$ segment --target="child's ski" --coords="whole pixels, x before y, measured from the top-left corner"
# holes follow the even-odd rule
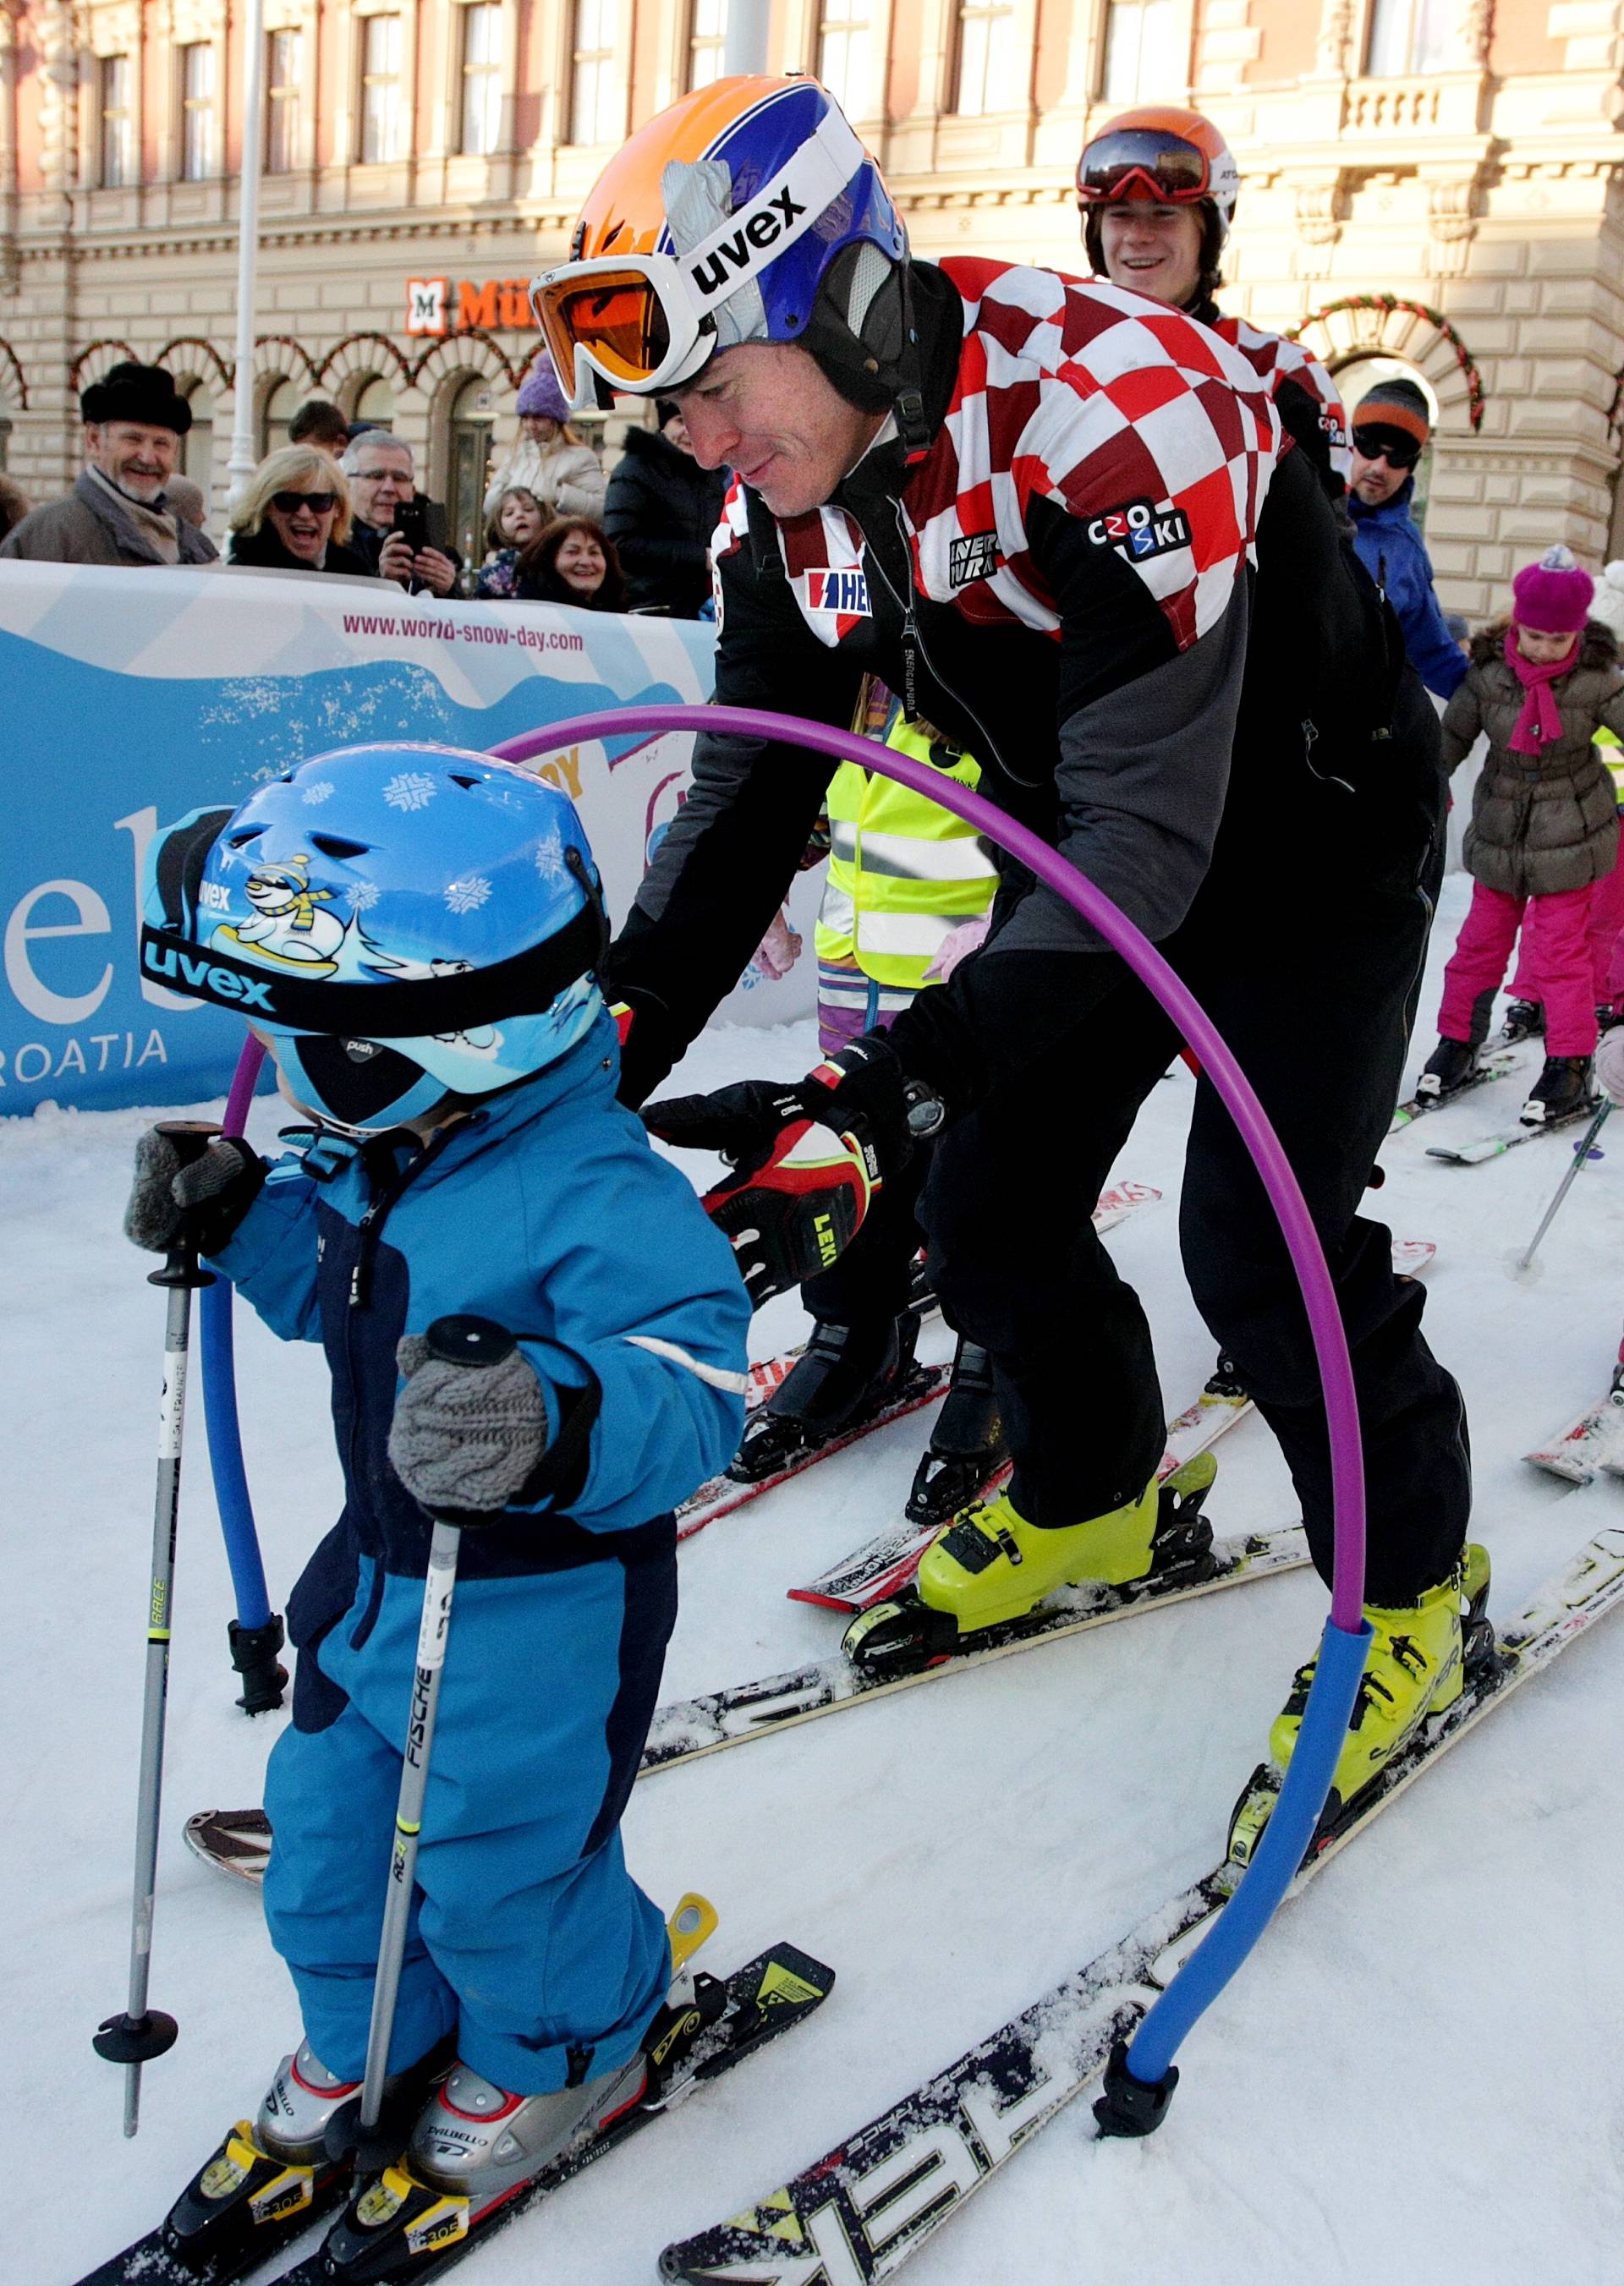
[[[709,1524],[796,1477],[812,1466],[844,1450],[875,1430],[922,1407],[947,1390],[948,1367],[917,1368],[895,1397],[838,1435],[761,1478],[747,1482],[725,1472],[702,1485],[677,1510],[679,1541],[690,1537]],[[1108,1188],[1100,1198],[1092,1217],[1095,1231],[1103,1235],[1132,1215],[1157,1202],[1163,1194],[1152,1185],[1127,1179]],[[766,1401],[792,1367],[801,1352],[797,1348],[750,1368],[752,1387],[746,1403],[752,1408]]]
[[[1227,1862],[1141,1922],[1131,1935],[754,2206],[665,2251],[661,2278],[702,2286],[870,2286],[892,2275],[1010,2156],[1103,2074],[1114,2043],[1129,2038],[1234,1889],[1236,1872]],[[1624,1598],[1624,1530],[1601,1530],[1501,1635],[1492,1654],[1478,1662],[1462,1695],[1311,1850],[1295,1885],[1300,1887],[1481,1717]]]
[[[1604,1465],[1615,1472],[1624,1455],[1624,1387],[1614,1387],[1557,1435],[1523,1456],[1529,1463],[1573,1484],[1584,1485],[1591,1482]]]
[[[1594,1118],[1599,1106],[1598,1099],[1588,1098],[1582,1103],[1555,1119],[1527,1125],[1518,1125],[1461,1147],[1428,1146],[1426,1155],[1453,1165],[1471,1166],[1483,1163],[1541,1137]]]
[[[537,2202],[666,2111],[803,2021],[821,2005],[835,1983],[835,1972],[790,1944],[780,1942],[719,1984],[707,1979],[706,2022],[674,2077],[615,2118],[603,2132],[570,2150],[505,2203],[469,2226],[466,2202],[438,2193],[394,2167],[363,2189],[335,2228],[365,2251],[348,2263],[335,2263],[327,2244],[276,2277],[276,2286],[334,2286],[334,2282],[437,2278]],[[232,2286],[304,2236],[324,2206],[336,2206],[345,2187],[329,2179],[319,2203],[306,2198],[284,2217],[246,2219],[240,2234],[214,2254],[185,2260],[177,2253],[164,2225],[78,2281],[78,2286]],[[230,2164],[224,2157],[212,2162],[196,2182]],[[358,2211],[378,2219],[371,2229],[357,2221]],[[393,2239],[401,2258],[397,2267],[384,2242]]]

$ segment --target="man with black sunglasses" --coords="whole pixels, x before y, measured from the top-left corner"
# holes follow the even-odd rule
[[[1408,658],[1429,689],[1442,699],[1450,698],[1468,670],[1465,656],[1450,635],[1434,591],[1432,569],[1422,535],[1410,513],[1415,469],[1431,437],[1430,408],[1419,386],[1401,376],[1378,384],[1360,400],[1353,418],[1349,501],[1359,556],[1391,603],[1402,628]]]

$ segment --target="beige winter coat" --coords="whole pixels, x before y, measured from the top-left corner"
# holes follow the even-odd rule
[[[485,512],[492,516],[504,491],[518,486],[530,490],[550,516],[579,515],[602,519],[607,480],[599,461],[589,447],[557,441],[546,446],[523,436],[494,475],[485,498]]]
[[[1452,773],[1483,731],[1490,743],[1477,784],[1462,851],[1467,870],[1486,886],[1512,896],[1547,895],[1587,887],[1612,871],[1619,848],[1618,809],[1612,779],[1591,742],[1601,725],[1624,737],[1624,689],[1614,638],[1594,620],[1585,628],[1576,665],[1549,686],[1561,719],[1561,736],[1538,755],[1512,752],[1510,742],[1524,705],[1524,689],[1503,657],[1504,626],[1480,632],[1473,640],[1470,671],[1450,700],[1443,722],[1442,761]]]

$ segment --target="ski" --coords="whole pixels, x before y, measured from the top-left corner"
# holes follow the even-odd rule
[[[903,1517],[806,1583],[785,1591],[789,1599],[853,1614],[897,1594],[911,1581],[918,1560],[941,1527],[939,1524],[919,1525]],[[1250,1399],[1215,1374],[1196,1401],[1167,1423],[1165,1451],[1157,1470],[1157,1481],[1164,1481],[1187,1462],[1210,1449],[1252,1411]],[[1391,1254],[1396,1274],[1423,1276],[1437,1256],[1433,1241],[1394,1241]],[[990,1499],[1008,1480],[1011,1467],[1006,1463],[993,1470],[975,1497]]]
[[[1522,1456],[1529,1464],[1575,1485],[1589,1484],[1603,1466],[1617,1474],[1624,1452],[1616,1448],[1624,1446],[1624,1388],[1612,1388],[1598,1401],[1579,1415],[1569,1425],[1542,1445]]]
[[[672,2286],[866,2286],[892,2275],[1016,2150],[1104,2073],[1114,2043],[1130,2037],[1188,1952],[1233,1895],[1239,1870],[1227,1862],[1147,1918],[1123,1940],[755,2205],[664,2251],[659,2275]],[[1601,1530],[1506,1628],[1468,1680],[1462,1699],[1427,1725],[1420,1738],[1309,1851],[1291,1895],[1488,1712],[1624,1598],[1624,1530]]]
[[[1125,1588],[1088,1583],[1058,1591],[1025,1617],[981,1632],[959,1649],[910,1674],[881,1675],[863,1672],[842,1652],[758,1681],[667,1705],[655,1712],[639,1774],[644,1776],[845,1708],[1147,1611],[1298,1567],[1309,1560],[1301,1526],[1274,1532],[1213,1540],[1203,1571],[1186,1568]]]
[[[209,1810],[193,1814],[185,1822],[183,1837],[187,1848],[207,1865],[254,1886],[261,1884],[270,1845],[271,1829],[264,1809],[256,1807],[237,1811]]]
[[[720,1984],[715,2019],[699,2034],[676,2079],[614,2118],[603,2132],[568,2151],[519,2192],[469,2227],[466,2203],[435,2192],[401,2170],[390,2169],[351,2201],[345,2225],[364,2207],[399,2228],[400,2211],[414,2200],[420,2209],[403,2235],[413,2250],[398,2271],[374,2269],[369,2261],[334,2267],[325,2246],[275,2275],[275,2286],[334,2286],[334,2282],[403,2276],[414,2282],[439,2276],[495,2233],[652,2120],[806,2019],[822,2004],[835,1983],[835,1972],[788,1943],[777,1943]],[[79,2280],[78,2286],[230,2286],[261,2268],[344,2198],[348,2186],[341,2176],[280,2221],[264,2223],[235,2253],[198,2264],[177,2256],[162,2226]],[[388,2200],[398,2187],[400,2195],[390,2208]]]
[[[1475,1089],[1510,1075],[1520,1060],[1514,1048],[1507,1047],[1486,1052],[1473,1075],[1447,1094],[1439,1096],[1414,1096],[1398,1105],[1387,1131],[1390,1135],[1402,1131],[1406,1126],[1455,1101]]]
[[[1508,1129],[1461,1147],[1427,1146],[1427,1155],[1454,1165],[1470,1166],[1483,1163],[1534,1139],[1595,1117],[1600,1100],[1591,1098],[1556,1119]]]
[[[812,1466],[847,1448],[874,1431],[923,1407],[947,1390],[950,1368],[940,1367],[917,1367],[895,1396],[834,1437],[761,1478],[743,1481],[726,1471],[703,1484],[676,1511],[679,1541],[691,1537],[709,1524],[803,1473]],[[1102,1235],[1161,1199],[1160,1190],[1146,1183],[1128,1179],[1108,1187],[1100,1197],[1092,1217],[1095,1232]],[[787,1375],[802,1352],[800,1346],[751,1367],[747,1408],[764,1403]]]

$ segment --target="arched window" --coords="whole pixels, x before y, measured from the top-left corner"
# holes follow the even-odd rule
[[[1424,375],[1405,359],[1390,356],[1360,353],[1331,368],[1352,430],[1359,427],[1358,406],[1369,390],[1383,382],[1402,378],[1418,388],[1427,402],[1430,420],[1436,432],[1439,414],[1437,394]],[[1423,451],[1415,469],[1411,514],[1418,528],[1423,529],[1434,455],[1431,441]]]
[[[289,443],[288,430],[292,418],[304,399],[298,383],[285,376],[277,380],[265,394],[262,404],[258,443],[260,458]]]
[[[350,420],[370,422],[387,426],[392,424],[395,416],[396,404],[393,384],[383,376],[374,374],[352,380],[347,386],[346,394],[350,399],[348,409]]]
[[[484,559],[484,497],[491,453],[496,405],[495,386],[483,376],[474,374],[461,383],[451,400],[447,433],[447,514],[452,540],[469,564],[477,565]]]
[[[211,490],[214,444],[214,403],[212,395],[201,382],[182,381],[178,386],[192,412],[192,426],[181,441],[177,457],[179,471],[201,486],[207,500]]]

